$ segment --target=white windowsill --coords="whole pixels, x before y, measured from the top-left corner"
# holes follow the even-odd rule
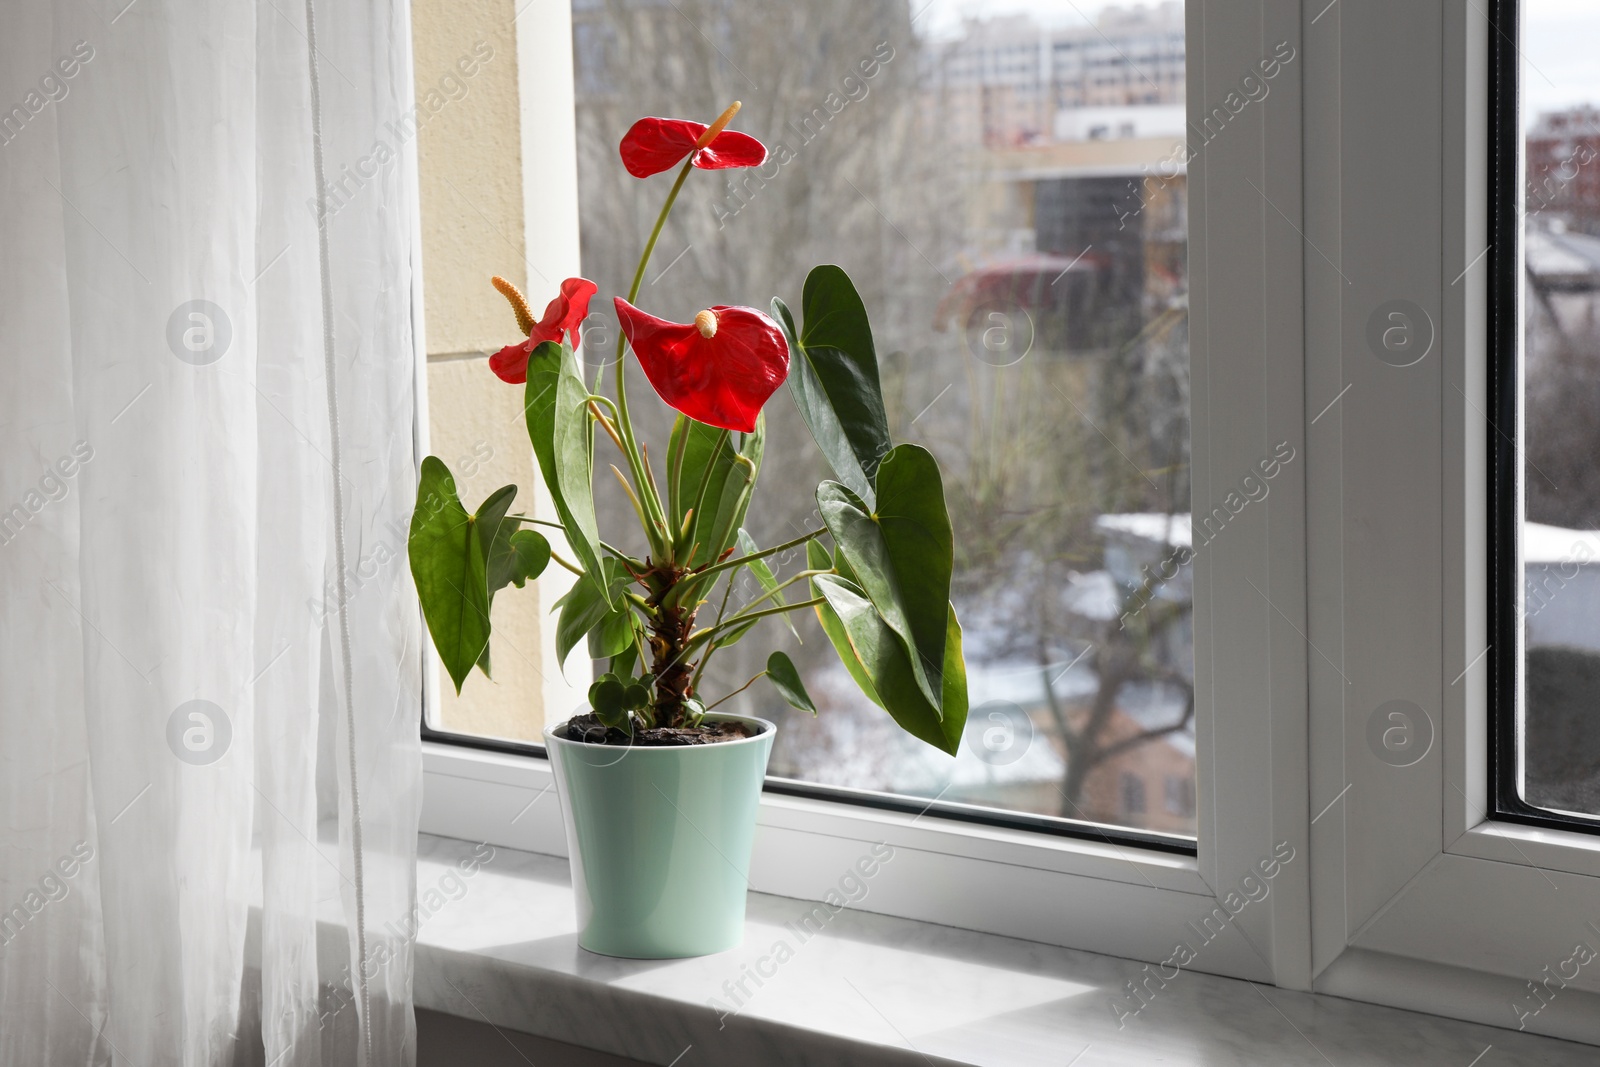
[[[1593,1047],[1315,994],[1298,993],[1186,970],[1162,984],[1153,967],[1107,956],[843,908],[804,941],[792,926],[813,904],[759,893],[750,896],[745,945],[727,953],[692,960],[634,961],[597,956],[578,948],[567,864],[560,858],[499,848],[467,878],[451,878],[459,862],[488,851],[457,839],[421,836],[417,891],[427,913],[418,938],[414,989],[418,1006],[663,1065],[903,1064],[1072,1065],[1080,1067],[1161,1063],[1177,1067],[1223,1064],[1464,1067],[1492,1045],[1494,1066],[1560,1067],[1593,1063]],[[1129,981],[1147,981],[1153,994],[1142,1010],[1119,1021],[1110,1004],[1125,1001]],[[749,994],[739,1012],[720,1020],[713,998],[732,1008],[741,977]],[[781,940],[793,955],[775,965],[774,948]],[[759,988],[748,975],[758,967],[770,974]]]

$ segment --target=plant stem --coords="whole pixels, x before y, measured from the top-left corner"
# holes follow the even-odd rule
[[[798,547],[818,537],[827,532],[827,528],[823,527],[812,531],[798,538],[762,551],[730,558],[720,563],[714,564],[696,572],[698,577],[704,577],[724,570],[733,568]]]
[[[636,481],[641,484],[641,490],[651,497],[651,509],[653,513],[665,516],[660,502],[651,491],[642,472],[643,465],[631,423],[625,381],[625,355],[626,335],[619,330],[616,351],[617,377],[617,405],[618,419]],[[680,169],[641,255],[628,295],[628,303],[634,304],[649,261],[667,219],[692,166],[694,155],[692,151]]]
[[[697,490],[694,505],[688,512],[696,515],[702,514],[710,479],[723,449],[730,446],[731,432],[724,429],[717,438],[717,442],[705,464]],[[685,567],[692,566],[694,549],[691,545],[689,553],[682,561]],[[680,540],[686,542],[689,530],[687,522]]]
[[[690,687],[692,691],[697,691],[700,680],[708,666],[710,658],[720,646],[718,642],[712,640],[707,646],[704,653],[696,666],[691,679]]]
[[[726,695],[707,707],[707,712],[711,711],[717,706],[747,689],[762,677],[767,675],[767,671],[763,670],[754,676],[742,686],[738,689]]]
[[[678,643],[676,652],[669,657],[657,657],[661,671],[681,663],[697,647],[713,637],[717,631],[725,630],[735,625],[760,618],[815,606],[826,601],[824,597],[819,597],[808,600],[784,605],[747,614],[742,614],[699,630],[690,632]],[[704,664],[703,660],[696,674],[703,672]]]
[[[631,503],[646,532],[651,544],[652,551],[659,555],[662,551],[662,543],[656,535],[657,526],[652,517],[648,517],[639,499],[623,474],[615,465],[611,463],[610,467]]]
[[[691,690],[696,690],[700,680],[707,668],[710,660],[720,645],[714,641],[709,643],[696,668],[691,681]],[[721,623],[726,613],[726,609],[735,583],[733,575],[729,575],[719,607],[714,625]]]
[[[576,575],[582,577],[586,572],[581,568],[565,559],[558,553],[552,550],[551,555],[551,559],[559,565]]]
[[[562,524],[547,520],[543,520],[520,514],[511,514],[504,517],[525,524],[543,526],[559,531],[565,536],[566,530]],[[643,561],[636,560],[620,549],[600,539],[598,546],[618,559],[630,564],[637,564],[636,569],[643,569]],[[552,557],[577,573],[584,573],[561,560],[552,551]]]
[[[720,604],[715,623],[720,624],[724,617],[734,584],[733,576],[730,575],[724,591],[724,595]]]
[[[683,467],[687,450],[687,434],[676,439],[677,446],[676,453],[673,453],[670,440],[668,457],[669,471],[669,502],[673,511],[673,519],[677,521],[677,512],[682,506],[682,481]],[[678,418],[687,418],[679,414]]]
[[[718,632],[742,623],[777,614],[814,606],[825,602],[825,598],[820,596],[809,600],[783,605],[754,612],[737,614],[724,621],[691,634],[684,646],[686,650],[697,642],[711,638]]]
[[[648,668],[650,658],[644,638],[642,627],[631,627],[632,633],[639,658],[639,670],[642,675]]]
[[[646,481],[650,494],[659,502],[660,494],[649,459],[647,444],[641,444],[640,449]],[[669,541],[671,540],[671,528],[672,524],[667,518],[663,510],[660,516]]]
[[[838,574],[837,570],[833,568],[802,571],[788,578],[761,596],[742,606],[743,610],[747,611],[759,604],[778,596],[787,587],[797,582],[823,574]],[[740,615],[734,615],[733,620],[739,619]]]
[[[692,167],[693,158],[695,153],[691,152],[682,165],[650,235],[638,265],[629,290],[628,299],[629,304],[635,303],[647,265],[677,197]],[[621,372],[621,360],[624,338],[619,337],[617,352],[619,365],[619,379]]]
[[[622,452],[624,456],[628,455],[627,448],[619,434],[616,425],[599,411],[598,404],[604,403],[611,407],[614,414],[616,409],[608,398],[595,394],[590,397],[588,406],[594,418]]]
[[[598,540],[598,546],[619,560],[629,565],[630,569],[636,573],[645,569],[643,562],[632,557],[618,548],[603,540]]]
[[[542,520],[520,514],[509,514],[503,518],[519,521],[523,523],[535,525],[540,525],[560,530],[565,534],[565,528],[559,523],[546,520]]]

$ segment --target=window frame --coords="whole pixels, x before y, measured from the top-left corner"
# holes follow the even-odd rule
[[[1458,286],[1450,279],[1490,243],[1489,165],[1492,33],[1479,0],[1393,6],[1302,0],[1187,0],[1186,95],[1192,127],[1281,41],[1296,49],[1264,100],[1254,102],[1189,161],[1193,497],[1203,511],[1280,440],[1296,448],[1266,500],[1244,512],[1194,560],[1198,843],[1193,857],[1119,843],[968,823],[767,790],[762,799],[751,883],[757,890],[814,900],[873,842],[891,843],[897,854],[858,908],[1155,962],[1283,842],[1296,850],[1260,903],[1251,903],[1191,968],[1501,1025],[1543,967],[1566,958],[1574,931],[1563,908],[1600,913],[1600,837],[1491,815],[1489,673],[1472,665],[1491,641],[1490,313],[1497,296],[1469,269]],[[560,855],[567,851],[547,762],[475,739],[470,746],[424,741],[424,831]],[[1424,300],[1437,321],[1437,345],[1411,378],[1388,377],[1361,339],[1371,306],[1398,292]],[[1410,694],[1428,706],[1437,740],[1409,775],[1372,758],[1364,734],[1373,696]],[[1600,976],[1580,975],[1527,1029],[1600,1044]],[[519,58],[540,54],[522,38],[570,41],[569,11],[532,4],[518,20]],[[1385,512],[1407,551],[1390,557],[1345,535]],[[546,81],[521,87],[523,112],[549,127],[561,111]],[[552,277],[577,273],[576,236],[540,265]],[[522,153],[549,168],[555,137],[531,138],[525,123]],[[1373,604],[1400,609],[1404,626],[1375,625],[1365,613]],[[529,184],[528,204],[576,203]],[[1403,184],[1375,166],[1416,165]],[[542,238],[528,218],[530,257]],[[1556,906],[1541,896],[1560,880]]]
[[[1195,806],[1199,840],[1042,818],[1040,827],[1018,828],[1027,817],[965,819],[960,809],[933,812],[925,800],[849,792],[854,804],[815,796],[828,787],[774,780],[763,795],[750,881],[757,890],[817,900],[866,847],[885,841],[906,857],[859,908],[1156,962],[1171,956],[1173,937],[1210,912],[1255,862],[1273,854],[1271,807],[1305,807],[1294,777],[1271,769],[1270,743],[1255,724],[1263,717],[1281,720],[1303,748],[1304,698],[1275,709],[1274,696],[1292,698],[1305,655],[1288,623],[1257,602],[1246,619],[1196,620],[1196,727],[1198,772],[1232,784],[1212,795],[1202,777]],[[553,789],[548,765],[534,745],[455,736],[427,727],[424,714],[423,764],[426,783],[422,830],[558,855],[567,853],[558,806],[543,797]],[[574,140],[571,89],[552,89],[551,77],[571,78],[570,53],[553,65],[554,42],[571,41],[570,10],[560,4],[526,6],[515,23],[519,66],[542,71],[540,80],[521,79],[525,202],[548,214],[552,204],[576,203],[575,167],[553,157]],[[1195,969],[1253,980],[1281,980],[1286,960],[1303,989],[1305,862],[1288,864],[1268,901],[1254,905],[1194,963]],[[1254,569],[1274,545],[1271,580],[1287,590],[1273,599],[1303,621],[1299,479],[1292,466],[1274,480],[1273,498],[1230,527],[1230,537],[1195,569],[1197,584],[1211,571],[1250,570],[1264,587],[1270,578]],[[1226,414],[1236,456],[1196,448],[1195,476],[1207,485],[1227,486],[1258,456],[1255,428],[1277,418],[1287,439],[1300,442],[1300,372],[1293,357],[1248,410]],[[1275,84],[1286,105],[1254,115],[1217,159],[1257,160],[1270,124],[1291,135],[1298,126],[1296,75],[1290,70]],[[524,220],[529,260],[547,277],[578,274],[576,234],[550,234],[529,211]],[[1245,265],[1248,277],[1271,281],[1274,297],[1289,297],[1298,291],[1299,255],[1272,270],[1253,257],[1249,240],[1220,255],[1219,277]],[[1297,334],[1297,318],[1271,311],[1260,293],[1243,320],[1257,340],[1243,349],[1260,356],[1264,332],[1286,342]],[[1289,668],[1269,678],[1259,674],[1243,689],[1216,680],[1243,677],[1262,644],[1270,643]],[[1221,696],[1247,745],[1213,746],[1214,688],[1227,691]],[[1204,63],[1186,63],[1191,99],[1222,95],[1227,76],[1204,83]],[[1297,158],[1288,152],[1257,173],[1294,186],[1300,177]],[[1297,39],[1296,21],[1280,10],[1271,39]],[[551,682],[560,672],[546,670],[547,686],[569,704],[582,687]],[[1262,376],[1259,358],[1226,370],[1254,381]],[[1227,649],[1210,648],[1210,634],[1232,631]],[[1261,24],[1236,12],[1228,17],[1259,35]],[[1204,338],[1190,344],[1204,368]],[[1220,350],[1216,366],[1236,360],[1232,350]],[[1264,52],[1252,45],[1246,66]]]
[[[1110,845],[1192,857],[1196,854],[1196,841],[1188,836],[1157,831],[1132,829],[1114,824],[1066,819],[1020,811],[871,790],[829,785],[768,774],[762,787],[765,794],[798,797],[889,812],[909,813],[915,816],[1104,843]],[[424,743],[448,745],[538,760],[548,760],[546,746],[516,740],[479,736],[430,727],[424,714],[420,733]]]
[[[1491,638],[1493,650],[1489,655],[1489,776],[1492,810],[1497,820],[1600,835],[1600,821],[1532,806],[1521,796],[1521,713],[1525,709],[1523,604],[1525,580],[1520,538],[1524,519],[1522,453],[1525,424],[1521,366],[1525,322],[1523,239],[1526,211],[1525,127],[1521,110],[1522,56],[1513,42],[1520,40],[1520,5],[1510,0],[1492,0],[1490,14],[1500,32],[1490,35],[1488,133],[1490,148],[1489,229],[1490,235],[1487,324],[1490,358],[1487,401],[1497,426],[1504,430],[1489,437],[1489,495],[1492,502],[1488,525]]]
[[[1308,275],[1306,325],[1311,408],[1349,384],[1340,419],[1323,421],[1312,443],[1311,640],[1336,655],[1351,684],[1314,662],[1312,689],[1312,989],[1600,1044],[1600,980],[1581,973],[1539,1010],[1518,1014],[1547,968],[1566,959],[1600,903],[1600,837],[1563,828],[1526,825],[1492,812],[1489,658],[1495,638],[1494,552],[1507,526],[1491,478],[1498,419],[1490,419],[1491,374],[1505,367],[1494,344],[1521,295],[1477,274],[1497,235],[1490,194],[1496,147],[1493,118],[1509,42],[1478,0],[1447,0],[1442,4],[1385,8],[1339,4],[1307,27],[1307,192],[1306,243],[1333,257],[1347,278]],[[1400,378],[1370,353],[1362,333],[1378,303],[1398,295],[1417,300],[1437,322],[1434,351]],[[1435,745],[1412,765],[1394,766],[1369,749],[1366,726],[1380,699],[1415,699],[1435,725]]]

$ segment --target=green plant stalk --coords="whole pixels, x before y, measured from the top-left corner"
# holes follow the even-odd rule
[[[625,357],[626,335],[619,329],[616,351],[617,379],[617,410],[619,427],[627,447],[630,466],[652,513],[664,528],[668,526],[658,493],[645,475],[643,462],[631,422],[625,382]],[[631,305],[636,301],[645,271],[661,233],[691,168],[694,155],[691,151],[681,168],[657,219],[640,258],[629,290],[628,301]]]
[[[709,644],[696,667],[691,679],[690,692],[697,692],[699,682],[705,671],[711,658],[720,646],[714,641]],[[720,624],[725,617],[728,604],[735,582],[736,571],[729,575],[717,613],[716,624]],[[716,579],[711,582],[714,587]]]
[[[687,438],[680,438],[674,455],[670,441],[668,458],[669,470],[669,503],[674,511],[674,518],[676,518],[676,510],[682,506],[682,477],[687,449]],[[686,516],[684,523],[683,537],[687,537],[688,520]]]
[[[646,669],[646,665],[649,661],[649,655],[647,645],[644,639],[643,626],[631,626],[632,635],[639,659],[639,668],[642,673]]]
[[[723,449],[730,446],[731,438],[731,431],[723,430],[702,472],[702,476],[698,486],[694,506],[685,514],[702,515],[711,476]],[[686,522],[676,548],[682,550],[687,539],[692,524]],[[688,554],[680,558],[685,566],[692,565],[694,546],[688,546]]]
[[[801,581],[820,575],[837,573],[836,569],[816,569],[801,572],[792,576],[758,598],[745,605],[742,612],[726,620],[728,628],[743,620],[753,619],[772,612],[750,612],[751,608],[777,596],[787,587]],[[715,651],[722,647],[720,642],[713,640],[708,645],[697,666],[691,685],[691,689],[698,686],[699,681]],[[712,632],[723,628],[727,596],[734,584],[731,576],[715,623],[706,632]]]
[[[658,529],[652,518],[648,516],[638,497],[620,470],[613,463],[610,467],[632,505],[651,544],[652,552],[660,555],[663,543],[658,536]]]
[[[704,568],[697,572],[698,577],[703,578],[722,571],[747,564],[752,561],[762,559],[803,545],[826,533],[828,528],[822,527],[807,533],[795,539],[752,554],[738,556]]]
[[[697,692],[699,683],[714,652],[720,647],[719,643],[713,640],[707,646],[691,677],[690,688],[691,692]]]
[[[768,672],[764,670],[755,675],[739,688],[727,694],[706,708],[708,712],[712,710],[717,706],[744,691],[762,677],[766,676]]]
[[[522,514],[508,514],[503,520],[513,520],[526,524],[543,526],[560,531],[565,535],[567,529],[559,523],[547,520],[538,519]],[[597,542],[599,547],[610,553],[617,558],[629,563],[637,563],[642,565],[642,561],[635,560],[624,552],[603,540]]]
[[[574,574],[581,577],[585,574],[585,570],[561,556],[552,549],[551,556],[552,561]]]
[[[784,589],[797,582],[821,575],[838,573],[835,568],[802,571],[786,579],[769,591],[745,605],[743,610],[747,612],[755,606],[780,595]],[[728,621],[736,621],[740,616],[736,615]]]
[[[691,634],[684,646],[686,652],[697,644],[714,637],[719,631],[723,631],[741,623],[791,611],[815,606],[825,602],[825,598],[820,596],[813,599],[756,611],[737,614],[724,621]]]
[[[720,621],[710,626],[694,632],[686,639],[676,655],[666,666],[678,663],[687,657],[699,646],[712,638],[717,631],[724,630],[733,625],[746,621],[812,607],[825,602],[825,598],[819,596],[809,600],[787,604],[753,613],[737,615],[724,623]],[[702,660],[696,673],[703,673],[704,664]]]
[[[800,545],[826,532],[826,528],[821,528],[802,537],[754,554],[727,559],[686,575],[678,588],[673,591],[672,603],[691,602],[699,597],[703,591],[709,593],[716,583],[716,576],[725,570],[734,569],[743,564],[775,554]],[[693,558],[694,547],[691,546],[689,560]]]
[[[734,585],[734,575],[730,574],[729,579],[724,589],[724,594],[718,608],[716,619],[716,623],[720,623],[726,615],[726,609],[732,593]]]

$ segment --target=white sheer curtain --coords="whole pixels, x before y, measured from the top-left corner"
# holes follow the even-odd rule
[[[414,483],[416,281],[409,28],[402,0],[27,0],[0,13],[0,188],[0,1065],[410,1064],[414,1058],[410,973],[419,769],[420,629],[403,548]],[[321,197],[316,178],[318,141],[327,174]]]

